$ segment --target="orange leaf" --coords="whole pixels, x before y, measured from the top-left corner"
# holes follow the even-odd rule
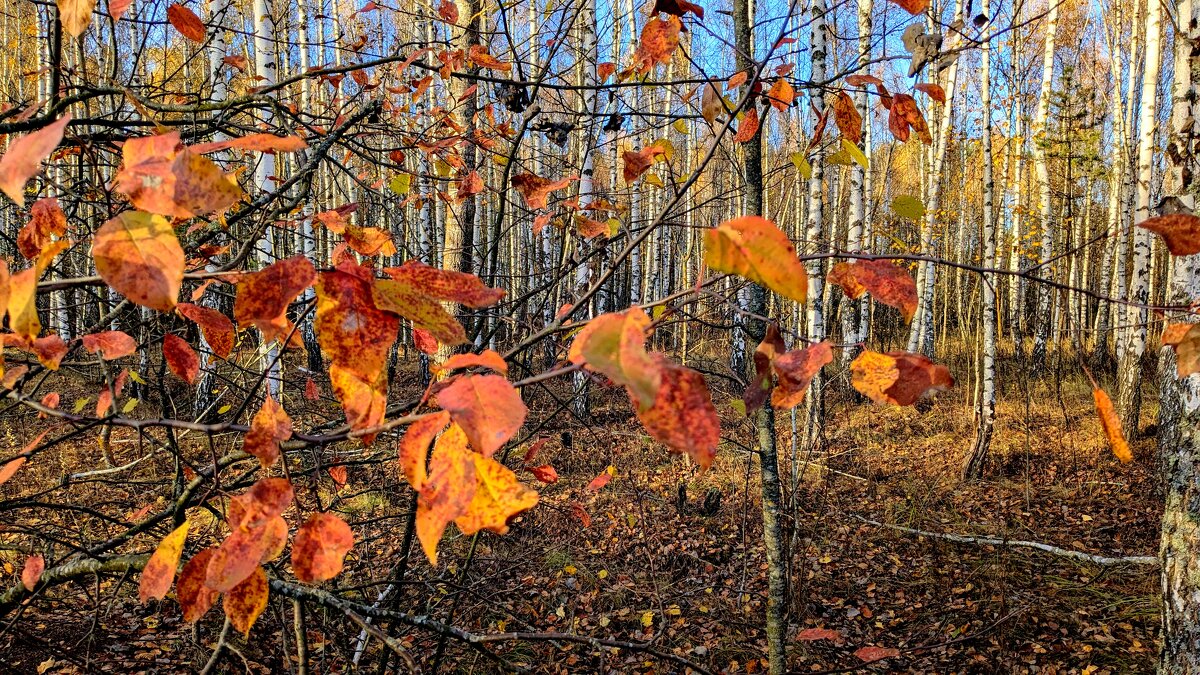
[[[43,198],[34,203],[30,210],[31,221],[22,227],[17,238],[17,246],[20,253],[27,259],[35,259],[51,242],[53,236],[62,236],[66,234],[67,222],[66,217],[55,198]]]
[[[504,377],[497,375],[465,375],[456,378],[438,392],[436,399],[438,405],[449,412],[453,421],[463,429],[473,448],[485,457],[490,457],[510,439],[521,427],[528,411],[519,393]]]
[[[757,347],[753,356],[754,370],[754,375],[747,384],[743,394],[746,415],[753,413],[765,402],[768,394],[772,390],[771,364],[774,359],[786,351],[786,347],[781,336],[777,322],[771,320],[768,324],[765,336]]]
[[[637,416],[652,437],[668,446],[672,452],[688,454],[702,469],[707,469],[714,459],[719,441],[719,419],[702,375],[696,371],[671,363],[660,356],[661,382],[654,404],[649,408],[637,406]]]
[[[473,453],[467,448],[467,440],[464,431],[455,423],[437,439],[430,461],[429,477],[419,494],[416,527],[417,536],[431,564],[437,565],[437,546],[447,525],[462,514],[473,499],[476,488],[476,466]]]
[[[218,595],[218,591],[207,586],[206,582],[208,566],[217,549],[213,548],[206,548],[195,555],[185,564],[180,573],[176,587],[176,598],[181,607],[184,620],[189,623],[195,623],[210,609]]]
[[[795,253],[795,248],[785,234],[771,221],[758,216],[746,216],[724,222],[720,226],[706,230],[704,234],[704,262],[712,270],[736,274],[798,302],[805,302],[807,287],[807,273]]]
[[[845,91],[840,90],[830,97],[830,104],[833,110],[835,122],[842,136],[856,145],[860,144],[862,139],[862,118],[852,99]]]
[[[480,278],[472,274],[435,268],[415,260],[410,260],[397,268],[388,268],[383,271],[394,280],[409,284],[416,290],[437,300],[457,303],[472,308],[482,308],[494,305],[504,297],[505,293],[503,289],[487,287]]]
[[[263,404],[253,418],[249,429],[245,436],[243,447],[244,451],[258,458],[263,468],[268,468],[278,460],[280,453],[280,444],[292,437],[292,422],[282,406],[268,394]]]
[[[589,482],[587,489],[593,492],[597,492],[608,484],[612,478],[612,474],[607,471],[605,471],[596,476],[593,480]]]
[[[929,8],[929,0],[889,0],[899,6],[912,15],[918,15],[923,13]]]
[[[171,372],[190,385],[195,383],[199,375],[200,365],[199,357],[185,340],[172,334],[166,334],[163,339],[162,352],[167,365]]]
[[[473,354],[469,353],[452,355],[443,363],[435,367],[440,372],[449,372],[453,370],[475,367],[483,367],[502,374],[508,374],[508,365],[500,355],[492,349],[488,349],[479,354]]]
[[[44,557],[38,553],[27,558],[22,569],[21,578],[22,584],[27,591],[32,592],[40,580],[45,567]]]
[[[322,351],[331,362],[330,373],[334,391],[342,403],[349,425],[356,431],[376,426],[382,422],[386,406],[387,392],[387,364],[388,354],[397,336],[399,322],[395,315],[377,308],[373,299],[374,275],[372,269],[347,258],[342,260],[334,270],[318,275],[316,290],[317,303],[315,324]],[[363,442],[369,444],[376,434],[363,435]]]
[[[179,4],[171,4],[167,10],[167,18],[171,25],[184,37],[198,44],[205,42],[206,29],[204,25],[197,15],[187,8]]]
[[[127,334],[121,331],[106,331],[83,336],[82,343],[85,350],[92,354],[100,353],[103,360],[111,360],[134,354],[138,348],[135,340]]]
[[[737,143],[745,143],[754,139],[759,128],[759,116],[756,108],[752,105],[746,110],[736,133],[732,140]]]
[[[1138,224],[1138,226],[1157,234],[1162,238],[1172,256],[1185,256],[1200,253],[1200,217],[1190,214],[1179,213],[1153,217]]]
[[[726,82],[725,89],[727,92],[735,89],[743,85],[748,79],[748,71],[741,71],[731,76]]]
[[[811,381],[824,365],[831,363],[833,359],[831,346],[828,341],[823,341],[799,350],[790,351],[780,355],[772,361],[772,366],[779,379],[778,385],[772,393],[772,406],[783,409],[790,409],[802,402]]]
[[[64,31],[73,38],[78,37],[89,27],[92,13],[95,7],[95,0],[57,0],[58,14]]]
[[[1132,452],[1123,434],[1121,421],[1107,393],[1096,387],[1093,391],[1095,403],[1101,424],[1103,430],[1114,455],[1122,463],[1130,463],[1133,459]]]
[[[109,0],[107,4],[109,13],[115,23],[120,20],[132,4],[132,0]]]
[[[946,100],[945,92],[941,86],[934,83],[919,83],[914,85],[914,89],[925,93],[932,99],[940,103],[945,104]]]
[[[503,62],[491,55],[485,45],[477,44],[471,46],[468,52],[468,58],[480,67],[503,72],[508,72],[512,69],[512,64],[507,62]]]
[[[639,74],[645,74],[652,70],[657,64],[669,64],[673,55],[678,47],[682,24],[678,16],[669,16],[665,21],[657,16],[645,24],[634,58],[635,68]]]
[[[161,540],[155,552],[148,561],[143,569],[139,586],[139,602],[145,604],[151,599],[160,600],[165,597],[173,582],[186,539],[190,523],[186,521]]]
[[[136,208],[153,213],[184,219],[215,212],[225,211],[243,196],[242,189],[211,160],[182,146],[178,132],[127,140],[122,147],[122,170],[116,175],[115,188],[128,196]]]
[[[315,268],[305,257],[299,255],[274,263],[261,271],[244,275],[239,279],[234,306],[234,320],[242,326],[253,325],[262,333],[264,342],[287,338],[293,326],[286,316],[287,307],[302,291],[312,284],[316,276]]]
[[[66,114],[58,120],[36,131],[12,140],[6,152],[0,159],[0,189],[20,207],[24,206],[24,192],[26,184],[40,169],[42,163],[57,147],[61,142],[65,128],[71,119],[71,114]]]
[[[569,350],[569,358],[572,363],[585,365],[589,370],[600,372],[616,383],[627,387],[631,395],[641,407],[650,407],[656,399],[661,380],[661,370],[659,362],[646,352],[644,345],[651,320],[640,307],[633,307],[623,312],[605,314],[590,321],[575,338]]]
[[[529,173],[521,173],[513,176],[510,181],[512,185],[524,199],[528,209],[535,210],[547,208],[547,199],[550,192],[568,187],[578,177],[572,176],[555,181]]]
[[[217,591],[226,592],[250,576],[269,551],[272,541],[268,534],[277,528],[276,520],[290,504],[294,496],[290,482],[282,478],[267,478],[257,481],[246,493],[231,498],[227,516],[232,532],[215,552],[208,563],[205,585]]]
[[[214,354],[223,359],[227,358],[232,350],[235,338],[234,325],[225,315],[214,309],[190,303],[178,303],[176,309],[181,315],[197,324],[203,333],[204,339]]]
[[[529,468],[529,471],[541,482],[547,484],[552,484],[558,482],[558,475],[555,469],[552,465],[547,464]]]
[[[457,24],[459,19],[459,10],[454,0],[442,0],[438,8],[438,16],[445,22],[451,24]]]
[[[660,144],[654,143],[638,151],[623,151],[623,178],[627,184],[634,181],[650,168],[658,155],[666,153]]]
[[[872,646],[864,646],[854,652],[855,656],[865,663],[873,662],[892,657],[899,656],[900,652],[894,648],[887,648]]]
[[[269,585],[265,572],[261,566],[256,566],[248,577],[231,589],[225,592],[223,603],[225,613],[233,627],[245,636],[268,605]]]
[[[170,224],[160,216],[138,211],[126,211],[102,225],[96,233],[93,242],[93,254],[97,271],[107,284],[136,304],[161,311],[171,311],[177,302],[185,265],[184,253]]]
[[[923,355],[897,351],[884,354],[865,350],[851,363],[852,383],[855,389],[877,403],[891,403],[902,406],[911,405],[924,396],[949,389],[953,386],[954,380],[945,366],[935,364]]]
[[[795,91],[791,84],[784,78],[780,77],[775,82],[770,89],[767,94],[770,103],[777,111],[784,112],[793,104],[795,97]]]
[[[704,9],[701,7],[685,0],[656,0],[653,8],[650,14],[666,13],[674,16],[683,17],[687,11],[695,14],[701,21],[704,17]]]
[[[932,138],[928,126],[915,101],[912,97],[906,94],[897,93],[893,96],[889,114],[889,129],[896,138],[902,142],[907,142],[910,134],[910,128],[917,131],[918,136],[922,142],[928,145],[932,143]]]
[[[844,262],[835,264],[830,272],[828,279],[831,284],[839,285],[850,299],[857,299],[868,291],[879,302],[899,309],[907,322],[911,321],[917,309],[918,300],[915,282],[907,268],[883,259],[872,259],[848,263]]]
[[[420,492],[429,478],[426,466],[429,447],[434,438],[450,423],[450,414],[444,410],[423,417],[412,423],[407,429],[399,444],[399,462],[405,478],[416,491]]]
[[[296,578],[305,583],[315,583],[331,579],[342,571],[345,557],[354,544],[354,537],[350,527],[337,515],[327,512],[313,515],[298,529],[292,548],[292,567]]]
[[[1200,324],[1194,323],[1183,323],[1167,326],[1162,335],[1162,346],[1171,346],[1175,352],[1177,364],[1177,374],[1181,378],[1200,372]]]
[[[256,133],[241,137],[194,145],[188,147],[193,153],[205,154],[227,149],[235,149],[247,151],[268,152],[295,152],[309,147],[304,139],[296,135],[280,136],[269,133]]]

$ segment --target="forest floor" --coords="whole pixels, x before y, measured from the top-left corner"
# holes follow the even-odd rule
[[[852,402],[841,374],[832,381],[826,423],[827,452],[798,460],[799,488],[788,495],[791,567],[789,652],[792,672],[927,672],[1134,673],[1154,670],[1158,616],[1158,568],[1143,565],[1102,567],[1017,547],[953,543],[869,524],[864,519],[931,531],[1030,540],[1103,555],[1156,554],[1160,505],[1154,494],[1155,442],[1150,428],[1133,440],[1137,461],[1124,467],[1113,458],[1104,441],[1084,376],[1071,368],[1043,379],[1005,375],[988,478],[964,485],[958,471],[973,439],[969,383],[913,409]],[[504,536],[484,535],[473,544],[450,529],[435,571],[415,549],[412,569],[395,606],[445,620],[477,633],[562,632],[640,643],[687,659],[715,673],[763,672],[765,581],[756,462],[736,443],[723,444],[716,463],[705,473],[652,443],[630,418],[626,397],[612,390],[594,391],[591,423],[585,427],[564,412],[546,421],[536,462],[553,464],[560,480],[539,487],[543,500]],[[220,609],[210,612],[195,629],[184,624],[174,601],[139,606],[135,578],[61,586],[34,600],[17,622],[0,624],[0,670],[8,672],[189,672],[203,664],[221,626]],[[410,498],[407,489],[378,490],[394,481],[393,464],[352,466],[336,503],[362,537],[337,584],[360,587],[368,604],[379,590],[369,584],[396,562]],[[544,637],[530,641],[502,640],[489,645],[511,662],[539,673],[683,673],[684,667],[644,651],[598,649]],[[290,646],[291,603],[272,603],[247,641],[238,636],[224,671],[294,672],[288,655],[261,651],[253,637],[257,631],[281,631]],[[491,673],[496,667],[469,649],[451,642],[439,659],[436,635],[391,628],[427,672]],[[309,623],[313,673],[343,672],[357,631],[333,612]],[[54,483],[76,452],[95,457],[94,440],[83,440],[21,479]],[[135,485],[91,491],[98,505],[134,512],[146,506]],[[722,394],[716,395],[724,430],[733,440],[753,438],[752,429]],[[16,583],[22,554],[0,549],[6,585]],[[791,417],[779,414],[780,455],[791,458]],[[899,654],[868,665],[855,653],[867,646],[896,650]],[[701,504],[713,488],[721,492],[720,507],[708,515]],[[614,478],[597,491],[587,485],[611,465]],[[553,410],[553,400],[533,394],[530,409]],[[335,491],[324,480],[321,487],[327,504]],[[1153,420],[1150,391],[1143,419]],[[681,507],[679,485],[687,485],[687,501]],[[21,542],[0,531],[0,542]],[[790,458],[781,471],[793,475]]]

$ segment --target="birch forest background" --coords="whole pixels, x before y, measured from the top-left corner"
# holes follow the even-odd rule
[[[16,673],[828,673],[857,672],[1200,673],[1200,216],[1200,4],[1189,0],[711,0],[430,0],[0,0],[0,670]]]

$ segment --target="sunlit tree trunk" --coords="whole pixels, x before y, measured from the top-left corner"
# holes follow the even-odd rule
[[[851,183],[849,195],[849,222],[847,234],[847,250],[851,253],[861,252],[865,246],[865,223],[867,216],[867,203],[869,199],[869,171],[856,164],[851,169]],[[863,341],[866,315],[863,309],[867,302],[865,298],[858,302],[846,301],[842,316],[843,343],[851,344]],[[858,0],[857,11],[859,42],[858,65],[864,70],[868,67],[872,51],[871,40],[873,0]],[[855,104],[864,119],[864,130],[870,130],[870,104],[865,86],[855,93]],[[849,348],[842,351],[844,365],[853,357],[857,350]],[[864,134],[864,154],[870,159],[871,151],[868,139]]]
[[[1054,55],[1059,19],[1059,3],[1052,3],[1047,19],[1043,52],[1041,87],[1032,130],[1033,152],[1040,207],[1040,241],[1039,262],[1047,264],[1052,254],[1055,226],[1051,223],[1052,209],[1052,200],[1047,152],[1049,107],[1054,71]],[[1044,364],[1052,325],[1052,288],[1046,284],[1037,284],[1036,327],[1032,356],[1035,365]],[[1051,270],[1043,267],[1038,276],[1051,277]]]
[[[1146,348],[1149,313],[1145,306],[1149,299],[1151,265],[1150,232],[1141,228],[1134,228],[1130,235],[1133,240],[1133,258],[1128,298],[1141,307],[1126,307],[1125,322],[1129,331],[1129,339],[1119,365],[1118,409],[1126,433],[1137,435],[1141,400],[1141,361]],[[1140,222],[1150,217],[1154,164],[1158,81],[1162,55],[1162,8],[1159,2],[1149,0],[1145,19],[1146,53],[1139,116],[1137,205],[1135,213],[1135,222]]]

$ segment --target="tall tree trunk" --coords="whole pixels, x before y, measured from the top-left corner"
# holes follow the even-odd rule
[[[1151,269],[1150,232],[1141,228],[1134,228],[1131,232],[1133,243],[1133,258],[1128,299],[1143,306],[1126,308],[1125,323],[1129,331],[1129,338],[1119,366],[1118,410],[1126,433],[1138,434],[1139,414],[1141,403],[1141,362],[1146,348],[1149,313],[1145,306],[1148,301]],[[1145,24],[1146,45],[1145,72],[1143,76],[1139,117],[1137,205],[1135,213],[1135,223],[1145,220],[1151,216],[1151,185],[1154,173],[1157,94],[1162,52],[1162,10],[1160,2],[1148,0]]]
[[[785,646],[786,626],[786,588],[785,561],[781,521],[781,491],[775,433],[774,410],[769,400],[756,412],[756,426],[758,439],[762,496],[763,534],[768,580],[766,618],[765,626],[768,645],[769,675],[782,675],[787,671]],[[744,144],[746,197],[745,214],[762,215],[764,187],[762,147],[762,130],[761,125],[751,140]],[[755,19],[751,0],[734,0],[733,13],[738,69],[753,74],[756,67],[752,29]],[[765,316],[767,307],[766,288],[752,284],[748,290],[746,308],[751,317]],[[749,354],[766,335],[766,323],[759,318],[751,318],[747,323],[745,351]],[[820,5],[821,0],[814,0],[814,5]]]
[[[1055,228],[1051,223],[1052,203],[1047,147],[1048,139],[1048,119],[1054,71],[1054,55],[1059,19],[1059,3],[1052,3],[1046,24],[1042,67],[1041,88],[1032,130],[1034,160],[1040,207],[1040,242],[1039,261],[1046,266],[1052,254]],[[1043,365],[1045,361],[1052,324],[1052,288],[1046,284],[1037,284],[1036,320],[1037,324],[1032,353],[1032,360],[1036,367]],[[1052,271],[1044,266],[1038,274],[1043,277],[1052,277]]]

